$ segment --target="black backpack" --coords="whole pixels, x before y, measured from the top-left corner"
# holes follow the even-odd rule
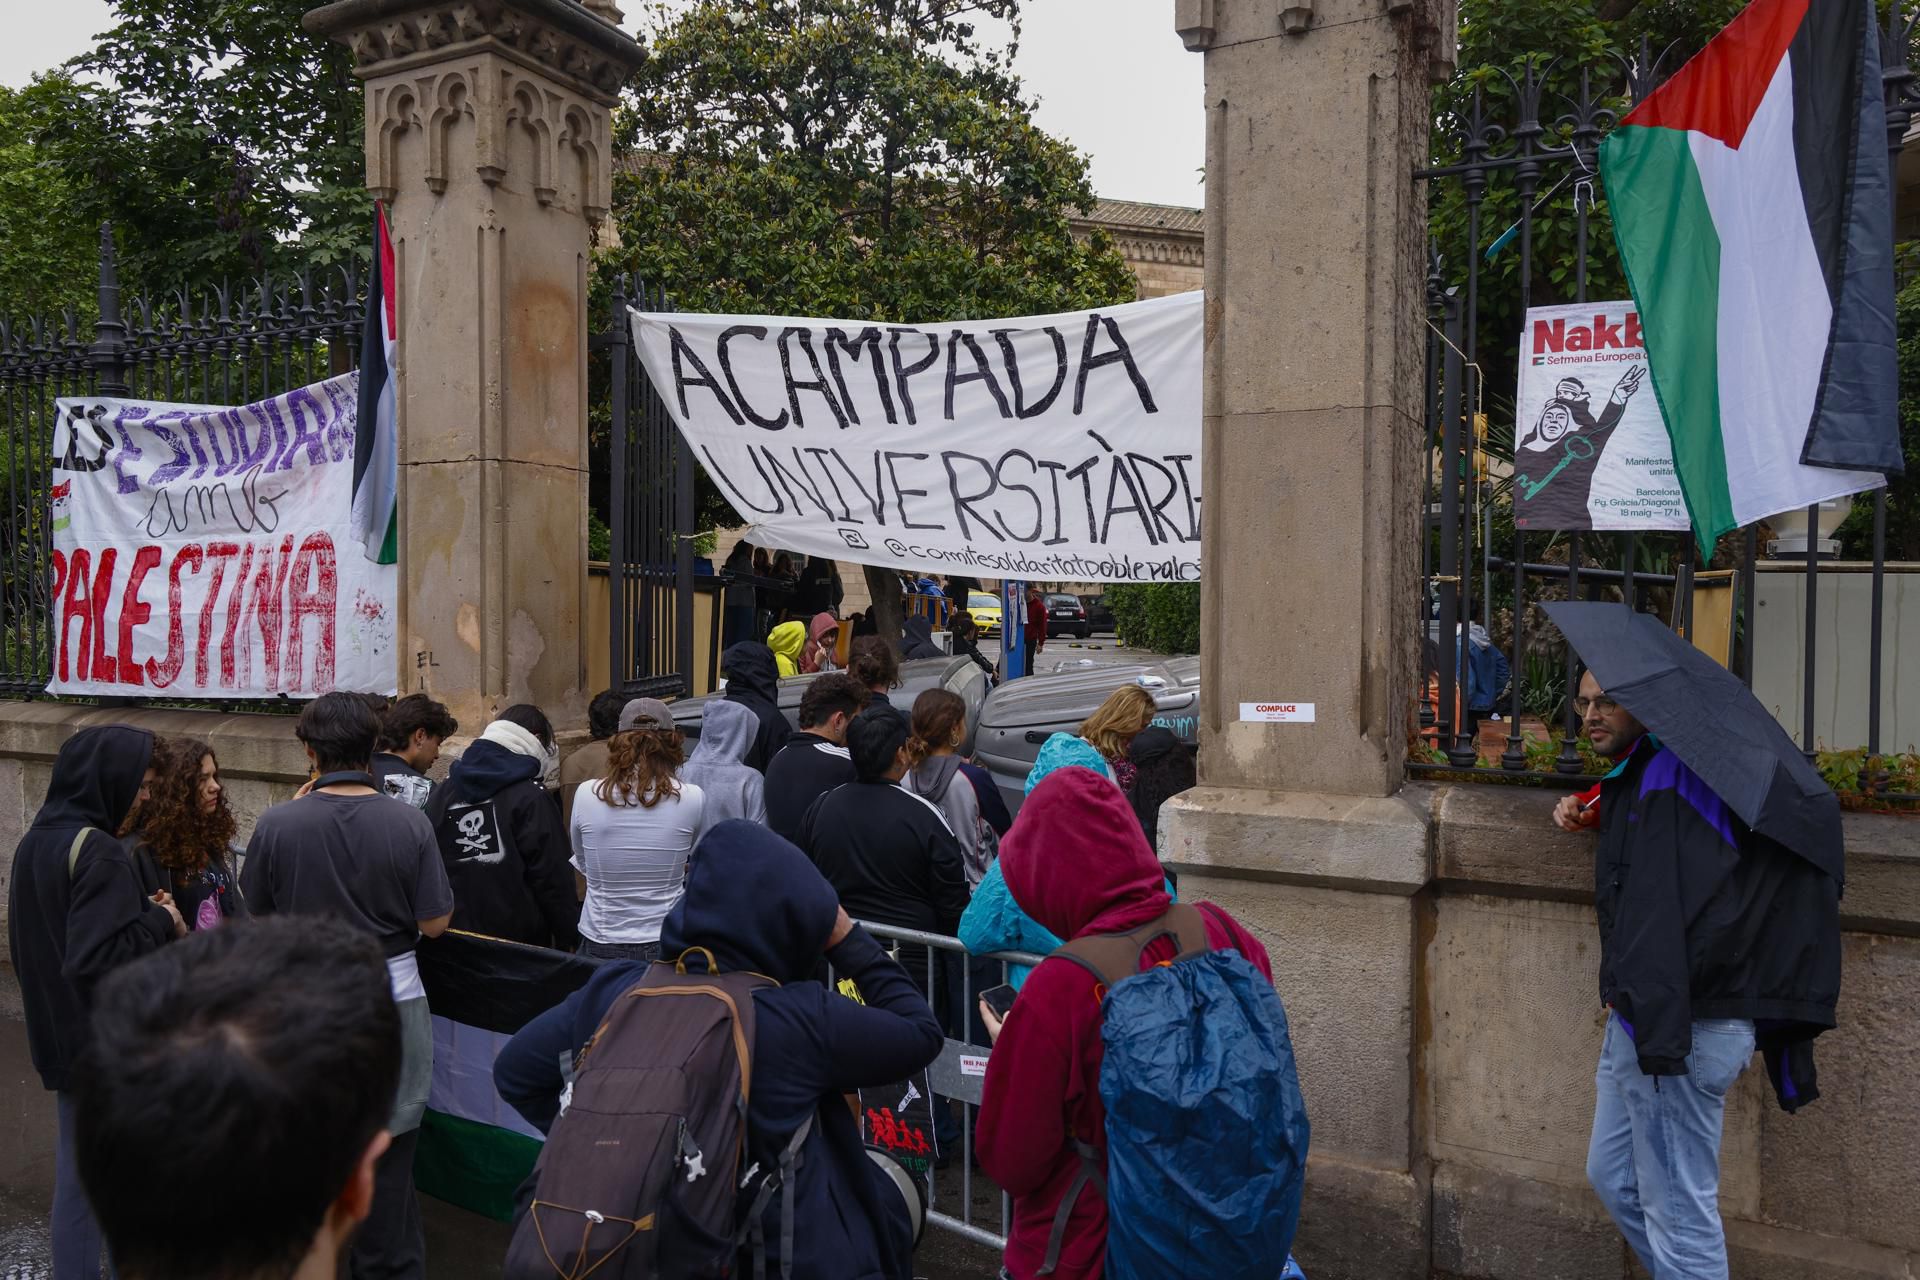
[[[732,1275],[743,1244],[764,1264],[759,1224],[766,1207],[791,1175],[799,1150],[812,1128],[812,1117],[794,1134],[773,1171],[743,1171],[754,1038],[753,992],[777,983],[759,974],[717,972],[711,953],[696,947],[672,963],[660,961],[616,1000],[574,1067],[559,1116],[536,1166],[532,1202],[515,1226],[503,1273],[507,1280],[641,1280],[701,1280]],[[791,1259],[791,1197],[784,1203],[782,1260]],[[704,956],[706,971],[688,972],[687,959]]]

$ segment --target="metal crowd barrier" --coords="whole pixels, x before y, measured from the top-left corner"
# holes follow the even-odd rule
[[[961,1103],[958,1217],[945,1209],[937,1170],[928,1183],[928,1224],[997,1250],[1004,1248],[1010,1225],[1010,1197],[1002,1190],[999,1195],[999,1227],[997,1233],[974,1223],[973,1126],[982,1096],[988,1047],[949,1037],[927,1074],[935,1094]],[[964,1029],[971,1021],[976,995],[968,960],[988,960],[998,963],[998,983],[1006,983],[1009,965],[1037,966],[1044,956],[1020,952],[1002,952],[973,957],[957,938],[859,920],[862,927],[896,951],[901,943],[925,947],[925,989],[931,999],[941,989],[936,978],[936,954],[943,952],[957,955]],[[944,1026],[949,1021],[937,1004],[934,1010]]]

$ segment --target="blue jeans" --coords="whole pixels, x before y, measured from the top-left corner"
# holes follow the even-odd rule
[[[1728,1273],[1725,1239],[1718,1208],[1719,1156],[1726,1094],[1751,1060],[1755,1047],[1755,1026],[1746,1020],[1694,1021],[1688,1075],[1659,1077],[1641,1074],[1634,1041],[1616,1014],[1608,1018],[1596,1079],[1597,1099],[1587,1167],[1589,1180],[1621,1232],[1655,1280],[1726,1280]]]

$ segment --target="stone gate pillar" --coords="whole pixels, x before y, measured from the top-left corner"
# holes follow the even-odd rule
[[[440,697],[471,733],[507,703],[531,700],[560,722],[584,714],[586,604],[588,257],[594,231],[611,205],[610,108],[643,53],[616,25],[618,9],[598,0],[340,0],[307,13],[307,30],[349,45],[366,92],[366,182],[371,195],[387,202],[397,277],[399,372],[402,689]]]
[[[1401,794],[1418,672],[1425,197],[1411,172],[1427,160],[1430,81],[1451,74],[1455,36],[1451,0],[1175,0],[1176,26],[1189,48],[1205,53],[1206,167],[1205,517],[1200,787],[1166,808],[1164,853],[1182,868],[1181,894],[1220,900],[1263,936],[1290,1016],[1313,1127],[1313,1155],[1300,1249],[1308,1274],[1350,1277],[1426,1276],[1429,1215],[1422,1154],[1418,960],[1429,863],[1426,803]],[[1313,704],[1312,722],[1262,723],[1255,704]]]

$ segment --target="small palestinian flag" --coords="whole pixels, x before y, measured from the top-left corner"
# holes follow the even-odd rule
[[[1644,325],[1654,387],[1670,434],[1680,481],[1702,546],[1751,521],[1879,486],[1902,466],[1898,427],[1890,170],[1874,0],[1754,0],[1717,38],[1625,118],[1601,148],[1601,162],[1623,264]]]
[[[382,205],[376,203],[375,242],[362,335],[352,494],[353,525],[367,560],[390,565],[397,561],[397,413],[394,381],[397,333],[393,250]]]
[[[431,1088],[414,1165],[415,1184],[421,1192],[499,1221],[510,1221],[515,1191],[533,1169],[545,1139],[498,1095],[493,1079],[493,1061],[509,1038],[529,1021],[562,1002],[594,975],[596,962],[560,952],[451,930],[440,937],[420,945],[417,956],[434,1028],[434,1056]]]

